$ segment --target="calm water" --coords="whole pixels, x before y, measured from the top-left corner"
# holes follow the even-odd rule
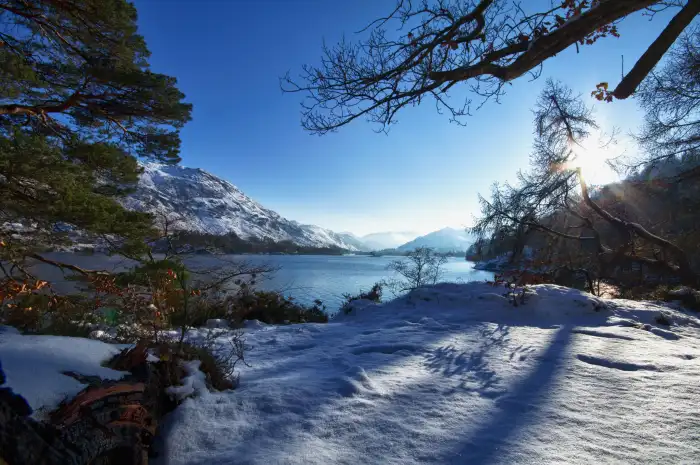
[[[286,255],[273,256],[257,255],[236,256],[231,255],[222,257],[204,256],[192,257],[191,265],[197,268],[217,269],[226,267],[226,261],[235,260],[245,260],[255,265],[265,264],[281,268],[277,272],[260,282],[259,287],[270,290],[280,290],[303,303],[310,303],[315,299],[321,299],[330,311],[335,311],[341,305],[343,293],[357,294],[360,290],[368,290],[375,282],[392,276],[386,269],[387,264],[398,257],[336,256]],[[66,253],[54,253],[50,256],[87,268],[116,271],[131,266],[132,262],[119,257],[109,257],[101,255],[85,256]],[[449,258],[442,281],[456,282],[480,281],[493,278],[493,273],[473,269],[473,264],[461,258]],[[60,271],[52,269],[45,271],[51,275],[42,274],[54,282],[62,280]]]

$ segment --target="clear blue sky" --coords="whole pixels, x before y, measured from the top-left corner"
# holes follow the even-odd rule
[[[376,134],[372,125],[359,120],[335,133],[320,137],[307,134],[300,127],[299,104],[301,96],[281,93],[278,78],[288,71],[297,72],[303,63],[317,63],[323,39],[332,44],[344,33],[348,36],[393,7],[393,0],[136,0],[140,28],[152,53],[152,69],[176,76],[189,102],[194,104],[193,119],[182,132],[183,165],[202,168],[235,184],[254,199],[290,219],[359,234],[395,230],[427,232],[446,226],[466,226],[478,211],[477,193],[487,194],[493,182],[513,179],[517,169],[526,167],[532,138],[531,107],[547,76],[561,79],[578,91],[589,94],[600,81],[615,83],[620,74],[620,55],[629,67],[664,26],[664,21],[635,16],[622,23],[620,39],[608,38],[592,46],[566,51],[545,64],[542,79],[531,83],[527,77],[515,82],[499,105],[492,101],[470,118],[466,127],[450,124],[446,115],[438,115],[432,102],[406,109],[388,135]],[[640,116],[633,101],[596,105],[601,122],[631,131],[640,124]]]

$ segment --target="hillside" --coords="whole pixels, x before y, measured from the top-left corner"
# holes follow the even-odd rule
[[[330,230],[312,225],[306,225],[284,218],[277,213],[263,206],[246,195],[234,185],[203,170],[162,164],[149,163],[141,165],[145,168],[136,191],[122,202],[129,209],[157,213],[176,220],[175,227],[179,229],[206,234],[221,235],[232,233],[243,239],[265,239],[277,242],[290,241],[302,246],[317,247],[337,247],[353,251],[359,249],[356,243],[346,242],[350,237],[340,235]]]
[[[402,252],[407,252],[415,249],[419,247],[428,247],[433,248],[440,252],[448,252],[457,251],[464,252],[476,241],[467,233],[463,230],[446,227],[417,238],[396,248]]]

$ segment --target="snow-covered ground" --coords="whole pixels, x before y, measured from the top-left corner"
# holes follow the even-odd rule
[[[585,293],[551,285],[534,287],[526,305],[513,308],[500,294],[501,290],[480,283],[444,284],[419,290],[387,304],[355,303],[355,310],[328,323],[281,326],[251,324],[246,330],[249,368],[243,368],[240,387],[236,391],[207,393],[200,390],[164,419],[162,464],[479,464],[698,463],[700,448],[700,320],[695,315],[650,303],[597,299]],[[0,359],[4,362],[9,349],[16,355],[25,336],[0,334]],[[17,384],[10,368],[8,382],[22,394],[26,386]],[[672,322],[668,327],[655,322],[661,312]]]
[[[281,327],[263,326],[248,330],[250,368],[244,370],[239,390],[187,400],[166,422],[166,453],[170,464],[284,464],[533,463],[697,463],[700,452],[700,322],[697,318],[651,304],[622,301],[601,301],[576,291],[554,286],[538,287],[527,305],[514,308],[485,284],[440,285],[384,305],[371,305],[326,325],[314,324]],[[654,322],[662,310],[674,321],[669,329]],[[650,324],[646,331],[637,324]]]
[[[120,348],[114,345],[88,339],[57,336],[44,336],[22,335],[13,328],[0,325],[0,362],[7,379],[7,384],[24,397],[34,411],[35,416],[41,417],[41,413],[54,408],[63,400],[75,396],[86,386],[71,377],[61,372],[71,372],[87,376],[98,376],[103,379],[121,379],[126,373],[102,367],[101,363],[119,352]]]

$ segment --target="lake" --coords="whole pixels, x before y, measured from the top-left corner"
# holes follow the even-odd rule
[[[189,258],[193,267],[212,269],[226,266],[226,261],[235,260],[245,260],[255,265],[265,264],[280,268],[273,275],[260,281],[258,287],[268,290],[279,290],[305,304],[312,303],[314,299],[322,299],[329,312],[335,312],[341,304],[345,293],[357,294],[360,290],[369,290],[374,283],[392,276],[386,269],[387,264],[401,257],[391,257],[303,255],[246,255],[242,256],[230,255],[220,257],[202,255]],[[81,255],[69,253],[52,253],[46,255],[51,258],[68,262],[85,268],[117,271],[132,266],[132,262],[121,257],[100,255]],[[442,281],[453,282],[481,281],[493,278],[494,273],[474,269],[472,263],[458,257],[450,257],[445,265]],[[62,273],[56,269],[49,269],[41,273],[43,278],[54,282],[61,281]]]

